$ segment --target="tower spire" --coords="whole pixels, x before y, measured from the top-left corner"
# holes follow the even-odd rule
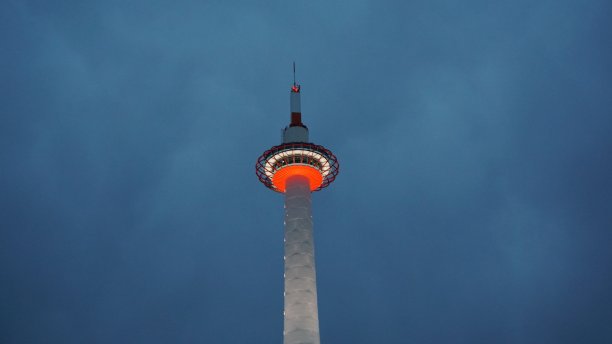
[[[301,89],[300,85],[296,83],[296,71],[295,60],[293,63],[293,84],[291,88],[290,97],[290,104],[291,118],[290,127],[300,127],[307,128],[302,122],[301,117],[301,110],[300,89]]]
[[[296,81],[296,65],[294,60],[293,65],[293,85],[291,89],[293,93],[299,93],[300,91],[300,86]]]

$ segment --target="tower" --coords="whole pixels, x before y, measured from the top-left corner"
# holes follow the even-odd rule
[[[308,142],[309,130],[301,121],[300,85],[296,84],[295,79],[290,91],[290,102],[291,120],[289,126],[285,127],[282,133],[282,143],[267,150],[258,159],[256,165],[256,174],[260,181],[271,190],[284,194],[285,203],[284,232],[284,344],[320,344],[317,298],[315,260],[314,255],[313,226],[311,211],[311,193],[327,187],[336,177],[339,171],[338,161],[332,152],[324,147]]]

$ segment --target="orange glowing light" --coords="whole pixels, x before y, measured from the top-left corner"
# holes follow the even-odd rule
[[[277,189],[282,192],[285,192],[287,178],[298,175],[306,177],[309,181],[311,191],[313,191],[321,185],[323,181],[323,177],[321,173],[315,168],[311,166],[303,165],[291,165],[282,168],[275,173],[272,178],[272,182]]]

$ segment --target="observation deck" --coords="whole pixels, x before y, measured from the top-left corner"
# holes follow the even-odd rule
[[[339,172],[339,165],[336,156],[329,150],[322,146],[311,143],[301,142],[291,142],[275,146],[264,152],[258,159],[256,165],[256,173],[259,180],[267,187],[275,192],[285,193],[286,189],[286,182],[288,178],[296,175],[300,175],[308,178],[311,191],[318,191],[326,187],[334,181]]]

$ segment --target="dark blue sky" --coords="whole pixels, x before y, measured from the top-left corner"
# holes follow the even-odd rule
[[[322,343],[612,343],[612,26],[612,5],[608,0],[578,1],[272,1],[5,1],[0,16],[0,78],[0,343],[282,343],[282,196],[264,188],[254,175],[254,161],[265,149],[280,142],[280,129],[289,121],[288,102],[292,60],[297,61],[304,116],[314,142],[332,149],[341,162],[341,172],[333,186],[313,196]]]

